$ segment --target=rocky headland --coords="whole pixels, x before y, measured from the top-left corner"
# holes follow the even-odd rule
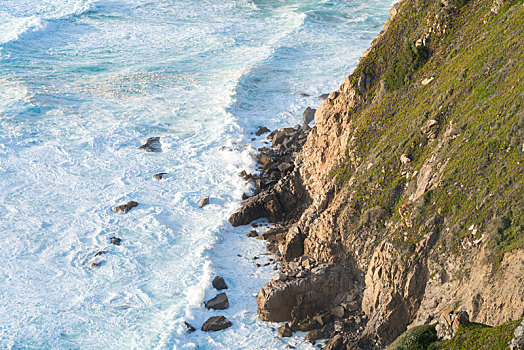
[[[420,349],[501,348],[522,349],[522,319],[524,311],[524,79],[524,8],[522,0],[403,0],[393,7],[383,30],[339,89],[328,95],[318,110],[306,109],[302,126],[272,131],[260,127],[256,135],[269,138],[272,147],[258,149],[259,174],[241,174],[255,188],[253,196],[245,196],[241,209],[229,218],[234,226],[246,225],[264,216],[276,226],[259,236],[282,268],[257,294],[258,314],[263,321],[285,322],[277,332],[284,338],[296,331],[308,332],[306,338],[314,342],[324,338],[325,349]],[[314,127],[308,127],[314,116]]]

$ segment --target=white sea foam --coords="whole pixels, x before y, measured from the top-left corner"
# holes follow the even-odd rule
[[[240,196],[251,189],[237,175],[241,170],[256,171],[251,139],[257,126],[279,127],[300,122],[303,108],[320,104],[317,96],[336,88],[380,28],[391,1],[243,1],[220,3],[214,1],[86,0],[5,0],[0,5],[0,36],[0,155],[0,277],[5,282],[0,285],[0,346],[13,348],[206,349],[283,349],[288,343],[302,349],[313,348],[299,336],[279,340],[271,326],[258,320],[254,295],[274,272],[271,265],[255,268],[253,256],[265,264],[264,242],[245,238],[247,228],[231,228],[226,219],[237,207]],[[221,312],[204,309],[202,302],[216,295],[210,282],[217,273],[226,279],[231,307]],[[223,314],[234,323],[232,328],[223,332],[186,334],[184,320],[199,328],[209,316]],[[161,136],[162,153],[145,153],[136,148],[150,136]],[[114,215],[110,207],[131,200],[141,203],[126,215]],[[211,204],[199,209],[197,202],[209,195]],[[110,245],[111,236],[123,238],[120,246]],[[157,172],[168,173],[161,182],[151,178]],[[95,261],[102,264],[93,270],[84,264]],[[261,137],[253,146],[264,145]]]

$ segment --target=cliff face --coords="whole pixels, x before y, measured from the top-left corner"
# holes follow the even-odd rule
[[[315,315],[326,315],[346,326],[336,328],[329,347],[348,346],[353,340],[362,347],[388,345],[409,327],[430,323],[446,309],[457,308],[468,312],[471,320],[494,325],[523,317],[524,307],[524,10],[523,0],[403,0],[391,10],[391,18],[353,72],[338,90],[330,94],[315,114],[315,124],[300,152],[295,155],[295,171],[278,183],[277,198],[284,198],[288,182],[307,200],[294,220],[287,217],[285,233],[272,236],[272,249],[283,262],[282,274],[263,287],[257,298],[261,319],[273,321],[292,320],[292,326]],[[364,320],[353,327],[357,315]]]

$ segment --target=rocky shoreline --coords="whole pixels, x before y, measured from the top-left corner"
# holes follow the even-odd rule
[[[260,320],[274,322],[287,322],[278,328],[279,337],[290,337],[296,331],[307,332],[305,338],[314,344],[323,339],[327,339],[325,349],[340,349],[346,345],[349,349],[369,346],[369,340],[361,335],[367,319],[361,308],[361,285],[358,279],[342,265],[316,262],[304,255],[304,244],[305,236],[296,224],[306,208],[312,203],[300,179],[299,170],[302,165],[300,153],[311,130],[309,124],[314,118],[315,110],[309,107],[303,112],[303,123],[294,127],[286,127],[270,132],[266,127],[258,127],[257,136],[268,133],[267,137],[272,147],[258,148],[257,158],[259,175],[248,174],[244,171],[238,175],[254,186],[253,196],[244,196],[240,209],[228,219],[233,226],[247,225],[260,218],[267,218],[274,226],[259,236],[248,233],[247,236],[265,240],[267,244],[267,252],[273,255],[280,268],[274,277],[257,294],[258,313]]]
[[[274,131],[267,135],[272,147],[260,148],[257,157],[260,175],[240,174],[256,188],[252,196],[245,196],[241,207],[229,220],[233,226],[246,225],[263,216],[276,225],[258,237],[267,241],[267,249],[279,264],[280,270],[259,292],[256,299],[259,318],[264,321],[285,322],[278,330],[280,337],[290,337],[294,331],[305,331],[312,342],[327,338],[324,349],[419,349],[398,345],[429,334],[437,349],[462,349],[453,344],[468,336],[477,341],[475,327],[482,326],[491,347],[521,349],[523,308],[524,302],[524,269],[522,185],[521,158],[524,151],[522,130],[522,107],[507,101],[519,100],[517,70],[512,62],[522,62],[520,32],[514,31],[515,24],[522,20],[523,5],[511,0],[425,1],[404,0],[393,7],[382,31],[361,58],[357,67],[338,89],[327,96],[318,110],[305,110],[303,125]],[[473,92],[479,85],[479,79],[491,89],[481,96]],[[487,105],[504,98],[506,102],[491,110]],[[316,123],[313,128],[307,127],[312,114]],[[494,62],[509,62],[504,67]],[[479,61],[491,63],[482,67]],[[476,35],[479,27],[484,35]]]

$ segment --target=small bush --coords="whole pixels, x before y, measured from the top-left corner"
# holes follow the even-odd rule
[[[425,325],[421,326],[415,327],[407,331],[396,340],[387,350],[423,350],[427,349],[432,343],[438,340],[435,325]]]
[[[404,85],[407,75],[415,72],[419,68],[424,65],[428,58],[428,49],[424,46],[417,46],[406,40],[403,45],[402,50],[398,55],[396,60],[390,65],[385,74],[385,80],[387,89],[392,91]]]

